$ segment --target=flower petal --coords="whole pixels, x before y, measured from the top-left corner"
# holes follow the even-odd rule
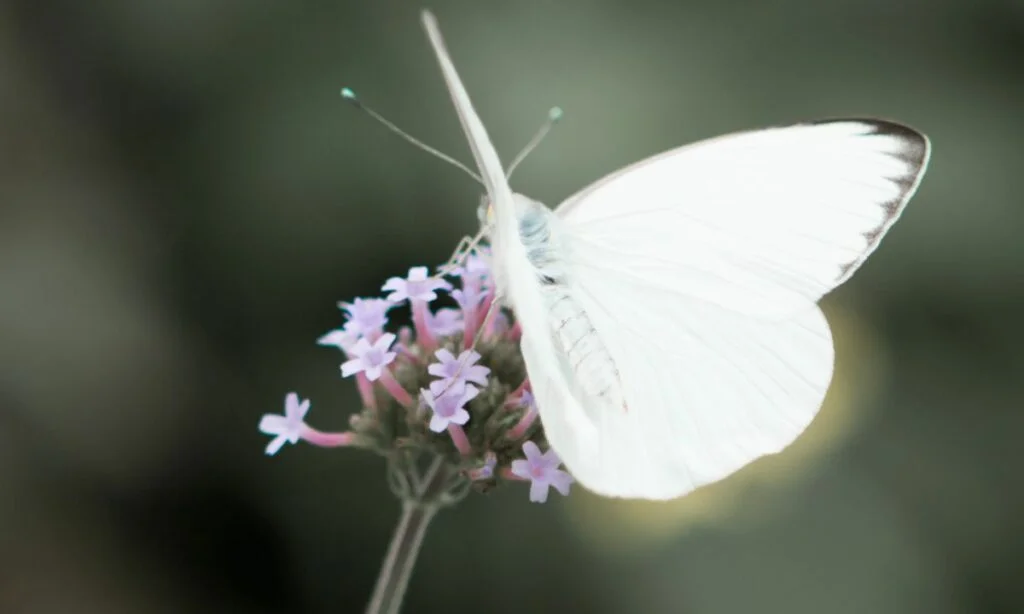
[[[372,365],[365,368],[364,372],[368,380],[372,382],[377,380],[381,377],[383,370],[383,366],[379,365]]]
[[[570,485],[575,481],[570,474],[560,470],[554,470],[548,477],[549,482],[558,492],[564,496],[569,495]]]
[[[390,348],[397,336],[392,333],[385,333],[373,343],[372,348],[384,351]]]
[[[536,480],[531,483],[530,492],[530,502],[542,503],[546,502],[548,494],[549,487],[548,483],[542,480]]]
[[[271,440],[265,448],[265,454],[269,456],[275,455],[283,446],[287,441],[287,437],[284,435],[279,435]]]
[[[478,384],[482,386],[486,386],[488,377],[491,371],[487,366],[476,365],[471,367],[464,369],[463,378],[467,380]]]
[[[464,384],[464,390],[459,403],[460,406],[463,406],[470,401],[475,398],[479,395],[479,390],[475,387],[471,385]]]
[[[432,417],[429,426],[430,430],[436,433],[441,433],[447,428],[449,420],[435,413]]]
[[[301,401],[297,408],[295,412],[288,417],[296,422],[301,423],[305,416],[308,412],[310,408],[311,404],[311,399],[306,399]]]
[[[351,343],[353,337],[350,333],[343,329],[335,329],[321,336],[317,341],[317,345],[328,346],[334,346],[343,349]]]
[[[539,461],[541,465],[547,468],[556,469],[561,464],[561,460],[557,453],[553,448],[549,448],[542,456]]]
[[[288,422],[284,416],[276,414],[266,414],[261,419],[258,428],[260,432],[270,435],[278,435],[285,432],[288,426]]]
[[[351,354],[357,357],[361,357],[362,356],[369,351],[372,347],[369,341],[365,338],[361,337],[356,342],[350,349]]]
[[[353,359],[346,362],[341,365],[341,372],[343,377],[348,377],[352,375],[364,371],[362,359]]]
[[[543,461],[543,456],[538,447],[533,441],[528,441],[523,444],[522,448],[527,460],[529,461],[531,465],[538,464]]]
[[[388,279],[382,287],[382,291],[392,291],[392,292],[404,290],[407,283],[405,279],[396,276]]]
[[[463,408],[458,408],[450,418],[449,417],[449,422],[459,425],[464,425],[468,422],[470,418],[470,414]]]
[[[530,472],[529,462],[525,460],[520,459],[518,460],[513,460],[511,464],[511,471],[513,475],[525,479],[532,479]]]
[[[430,389],[435,397],[448,396],[461,398],[466,394],[466,390],[469,386],[463,381],[459,379],[455,379],[443,378],[430,383]],[[459,404],[467,402],[464,399]]]

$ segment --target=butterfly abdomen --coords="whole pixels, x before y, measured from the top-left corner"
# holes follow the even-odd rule
[[[549,320],[553,337],[558,348],[562,350],[564,362],[574,375],[575,382],[585,397],[616,408],[625,408],[619,371],[612,356],[602,340],[586,311],[573,297],[569,287],[557,284],[545,288],[544,295],[549,308]]]
[[[619,371],[608,349],[604,344],[586,310],[573,296],[571,273],[566,264],[566,256],[558,231],[558,219],[542,204],[517,195],[520,239],[525,247],[527,257],[541,285],[552,336],[557,348],[561,350],[563,363],[572,374],[580,392],[588,399],[603,405],[625,408]]]

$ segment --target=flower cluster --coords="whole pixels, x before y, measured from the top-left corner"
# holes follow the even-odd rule
[[[347,317],[343,326],[320,337],[318,344],[339,348],[347,358],[341,365],[341,376],[354,377],[364,409],[350,418],[351,431],[325,434],[304,423],[311,404],[294,393],[287,394],[284,415],[265,415],[258,426],[262,432],[274,437],[265,450],[268,455],[276,454],[284,444],[301,440],[323,447],[345,446],[371,449],[393,460],[400,455],[427,453],[430,458],[442,459],[450,476],[483,492],[503,481],[530,481],[530,501],[545,502],[550,486],[566,496],[572,480],[553,450],[540,451],[547,447],[519,348],[520,329],[495,303],[495,290],[485,251],[479,249],[463,256],[463,261],[449,276],[430,275],[427,267],[411,267],[407,277],[392,277],[382,286],[385,298],[360,298],[338,305]],[[407,303],[411,307],[412,325],[389,332],[389,310]],[[445,299],[455,306],[430,307]]]

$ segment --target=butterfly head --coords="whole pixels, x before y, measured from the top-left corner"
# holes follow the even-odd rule
[[[480,201],[477,210],[478,221],[483,229],[488,230],[494,226],[495,220],[495,214],[493,205],[486,195],[481,195]]]

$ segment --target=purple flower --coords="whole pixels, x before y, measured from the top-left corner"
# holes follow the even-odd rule
[[[461,310],[450,308],[443,308],[428,316],[428,325],[435,336],[443,337],[451,335],[463,329],[463,320]]]
[[[523,449],[526,459],[513,461],[511,467],[512,474],[524,479],[531,481],[530,496],[530,501],[542,503],[546,501],[549,489],[552,486],[564,496],[568,494],[573,478],[566,472],[558,469],[561,462],[556,452],[550,449],[545,453],[541,453],[537,445],[530,440],[523,444]]]
[[[357,298],[351,303],[339,303],[339,307],[341,307],[348,317],[344,326],[344,330],[357,336],[369,337],[372,342],[382,331],[387,322],[387,311],[395,305],[386,299],[376,298]]]
[[[486,386],[490,368],[475,364],[481,357],[479,353],[472,350],[463,351],[457,359],[448,349],[441,349],[434,353],[440,362],[428,365],[428,373],[442,379],[432,382],[430,386],[431,392],[436,395],[449,388],[458,391],[469,382],[475,383],[482,387]]]
[[[366,338],[361,338],[348,350],[353,358],[341,365],[342,376],[347,377],[357,373],[364,372],[368,380],[375,381],[380,378],[385,367],[396,359],[397,353],[388,350],[396,338],[394,334],[386,333],[372,344]]]
[[[357,298],[351,303],[338,303],[339,307],[346,313],[347,320],[342,328],[332,330],[318,339],[317,344],[325,346],[333,346],[345,351],[350,350],[357,340],[364,337],[373,342],[379,338],[387,321],[387,311],[395,305],[385,299],[375,298]]]
[[[430,302],[437,298],[436,290],[448,290],[452,288],[451,284],[441,278],[428,276],[428,267],[414,267],[409,270],[408,278],[392,277],[383,285],[382,290],[391,292],[386,298],[393,303],[399,303],[408,300],[414,303],[420,301]]]
[[[265,414],[259,424],[259,430],[265,434],[274,436],[265,449],[266,455],[275,455],[285,443],[297,443],[306,427],[304,418],[310,407],[310,400],[301,401],[296,393],[292,392],[286,395],[284,415],[270,414]]]
[[[474,251],[466,256],[462,265],[455,269],[455,274],[463,278],[470,278],[480,280],[484,280],[490,277],[489,250],[478,246]]]
[[[494,475],[497,464],[497,457],[493,451],[486,451],[483,464],[474,469],[468,471],[469,478],[474,481],[491,479]]]
[[[430,390],[422,390],[423,397],[434,413],[429,424],[430,430],[436,433],[444,431],[450,424],[463,425],[467,423],[470,417],[464,406],[480,393],[474,386],[466,386],[460,390],[450,390],[436,397]]]

